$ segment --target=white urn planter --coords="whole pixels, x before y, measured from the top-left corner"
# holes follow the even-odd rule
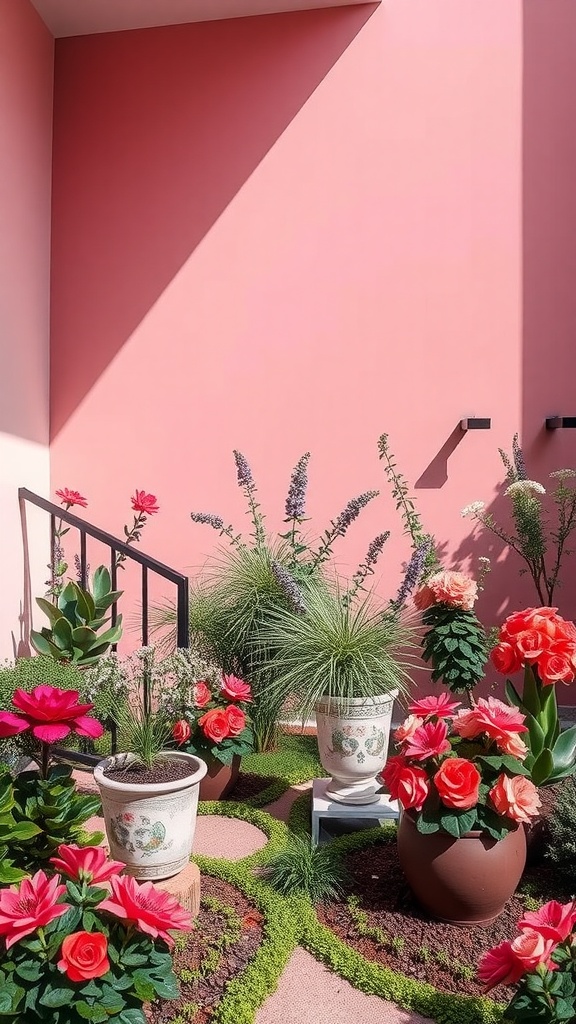
[[[94,778],[99,788],[111,857],[126,864],[126,872],[138,879],[160,880],[174,876],[186,866],[191,856],[195,830],[200,782],[207,773],[206,763],[195,755],[167,750],[162,756],[170,759],[187,760],[190,765],[190,774],[179,780],[155,783],[136,783],[127,772],[126,781],[107,778],[105,768],[121,768],[132,755],[120,754],[101,761],[94,769]]]
[[[315,706],[319,755],[324,768],[332,777],[326,791],[327,798],[347,804],[366,804],[378,801],[381,784],[376,778],[386,764],[393,705],[397,690],[388,694],[371,698],[352,698],[347,700],[326,696]]]

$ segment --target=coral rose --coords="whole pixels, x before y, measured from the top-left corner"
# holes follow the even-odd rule
[[[212,698],[211,691],[205,682],[199,681],[193,688],[193,697],[196,707],[202,708],[208,704]]]
[[[223,710],[228,722],[229,734],[231,736],[238,736],[244,729],[246,725],[246,716],[241,709],[234,705],[229,705]]]
[[[507,940],[487,952],[481,959],[479,963],[478,974],[480,981],[484,983],[486,992],[501,984],[508,985],[515,984],[525,972],[525,967],[515,954],[511,942]]]
[[[550,651],[544,652],[538,662],[538,673],[543,683],[550,685],[558,681],[569,683],[574,679],[575,671],[571,658],[563,654]]]
[[[398,782],[403,770],[407,765],[406,758],[402,755],[397,755],[389,757],[379,777],[385,786],[393,800],[398,800]]]
[[[511,756],[521,761],[527,756],[529,750],[527,746],[517,733],[509,732],[511,733],[503,733],[499,736],[494,736],[498,749],[503,753]]]
[[[512,951],[527,972],[532,970],[540,964],[547,964],[556,944],[553,939],[545,939],[540,932],[529,928],[524,930],[512,941]]]
[[[418,611],[424,611],[435,603],[435,596],[431,589],[425,584],[413,595],[413,602]]]
[[[471,761],[463,758],[448,758],[442,764],[434,776],[434,783],[442,801],[446,806],[461,809],[469,809],[477,805],[481,778],[479,771]]]
[[[176,722],[173,727],[172,732],[173,739],[180,745],[188,741],[191,735],[191,728],[187,720],[181,719]]]
[[[72,982],[82,982],[105,975],[110,969],[110,964],[107,954],[107,940],[105,935],[99,932],[77,932],[66,936],[63,941],[61,949],[61,958],[58,963],[59,969],[64,972]]]
[[[556,901],[550,901],[534,912],[526,912],[518,924],[520,930],[530,929],[541,934],[544,939],[550,939],[557,943],[563,942],[571,935],[576,923],[576,902],[573,901],[563,905]]]
[[[512,674],[517,672],[521,667],[521,660],[518,655],[515,648],[509,643],[505,642],[500,642],[492,651],[490,656],[492,663],[497,671],[502,674]]]
[[[519,823],[529,823],[538,812],[541,802],[536,788],[530,780],[522,776],[509,777],[502,773],[498,778],[496,783],[490,791],[489,795],[497,812]]]
[[[444,603],[452,607],[456,607],[466,611],[471,611],[477,598],[478,590],[476,582],[462,572],[446,570],[438,573],[428,579],[427,585],[434,597],[436,603]]]
[[[393,738],[399,745],[409,739],[420,726],[424,724],[424,719],[416,715],[411,715],[404,720],[404,721],[393,733]]]
[[[429,783],[427,774],[423,769],[406,765],[400,772],[397,778],[396,788],[397,794],[395,798],[398,799],[404,810],[413,809],[417,811],[421,810],[429,792]]]
[[[551,647],[552,641],[548,634],[535,629],[529,629],[517,634],[515,638],[515,649],[521,661],[525,661],[530,663],[535,662]]]
[[[230,734],[230,729],[227,716],[223,709],[212,709],[198,719],[198,724],[202,729],[205,736],[216,744],[227,738]]]

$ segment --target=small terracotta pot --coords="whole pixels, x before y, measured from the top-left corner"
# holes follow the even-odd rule
[[[400,864],[414,894],[422,906],[434,917],[462,926],[489,924],[503,911],[505,904],[517,887],[526,864],[526,841],[523,827],[517,827],[498,842],[481,832],[471,832],[457,839],[443,832],[424,835],[417,831],[414,815],[403,811],[398,828],[398,852]]]
[[[200,783],[199,792],[199,800],[204,801],[212,801],[224,799],[233,789],[238,779],[241,761],[241,757],[234,754],[231,765],[225,765],[215,758],[206,759],[208,769],[206,774]]]

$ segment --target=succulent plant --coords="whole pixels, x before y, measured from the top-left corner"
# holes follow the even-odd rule
[[[92,593],[73,581],[67,583],[54,604],[44,598],[37,598],[36,602],[49,619],[50,627],[43,627],[39,632],[31,629],[30,638],[31,644],[38,653],[52,657],[55,661],[68,662],[82,666],[93,665],[114,644],[118,642],[122,634],[122,615],[118,616],[116,623],[102,633],[97,632],[111,620],[105,614],[124,592],[112,590],[110,573],[105,566],[101,566],[95,571],[92,582]]]

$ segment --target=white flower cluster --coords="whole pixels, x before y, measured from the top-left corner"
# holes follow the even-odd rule
[[[576,478],[576,470],[572,469],[561,469],[550,473],[550,478],[558,478],[562,479],[567,478]]]
[[[546,492],[545,488],[539,482],[528,480],[517,480],[508,486],[505,492],[504,492],[506,496],[512,496],[517,493],[534,493],[545,494]]]
[[[473,516],[477,515],[485,506],[485,502],[481,501],[475,501],[468,505],[463,508],[460,513],[462,517]]]

